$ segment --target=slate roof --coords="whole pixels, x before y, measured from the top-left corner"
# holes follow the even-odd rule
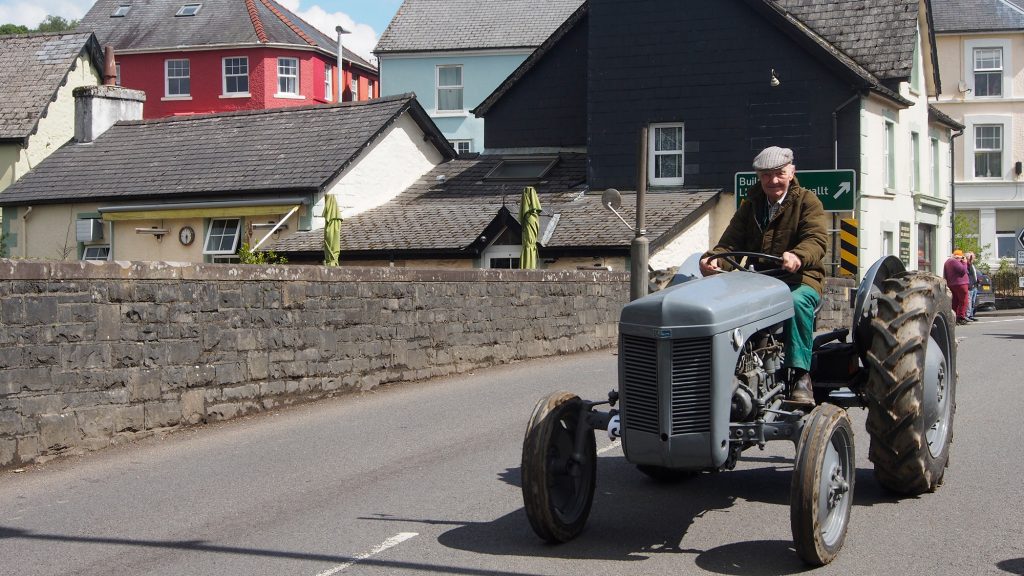
[[[910,76],[916,39],[919,4],[919,0],[771,0],[814,30],[831,44],[882,80],[905,79]]]
[[[16,141],[27,142],[28,137],[35,133],[40,118],[45,115],[48,105],[56,98],[59,88],[64,85],[68,74],[79,55],[86,53],[99,73],[103,69],[103,59],[100,47],[91,33],[60,33],[25,35],[0,36],[0,141]]]
[[[1024,0],[931,0],[934,16],[934,25],[936,33],[955,33],[970,32],[1024,30]]]
[[[465,50],[527,48],[537,47],[582,4],[584,0],[405,0],[383,33],[374,51],[378,55],[388,53],[451,50]]]
[[[0,205],[35,204],[93,200],[172,200],[321,191],[401,115],[407,111],[446,158],[454,158],[456,153],[411,94],[342,104],[203,115],[118,123],[91,143],[65,145],[0,194]]]
[[[329,54],[337,54],[337,41],[312,26],[274,0],[98,0],[82,19],[77,29],[93,31],[103,46],[112,45],[116,51],[165,51],[187,47],[208,46],[213,47],[272,44],[314,48]],[[376,71],[374,65],[345,48],[345,58],[361,67]],[[201,9],[193,16],[175,16],[178,10],[186,3],[201,3]],[[124,17],[111,17],[118,6],[131,6]]]
[[[481,240],[480,236],[498,215],[503,206],[517,218],[522,188],[528,184],[535,185],[542,207],[541,242],[545,252],[613,248],[627,253],[634,234],[601,205],[601,194],[588,191],[586,184],[586,154],[561,153],[557,163],[541,181],[533,183],[484,181],[484,176],[503,159],[497,155],[482,155],[475,158],[461,158],[438,166],[393,200],[384,205],[346,219],[342,225],[342,254],[382,257],[390,253],[426,253],[474,256],[492,240]],[[710,207],[710,202],[721,191],[708,189],[673,189],[648,193],[646,200],[646,222],[652,249],[657,249],[671,235],[682,231]],[[323,229],[290,235],[268,248],[281,254],[322,252]],[[626,192],[620,212],[631,224],[635,218],[635,194]]]

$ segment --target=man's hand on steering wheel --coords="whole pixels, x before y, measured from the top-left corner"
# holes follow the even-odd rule
[[[793,273],[799,270],[802,266],[802,262],[799,257],[792,253],[787,251],[782,254],[782,262],[781,267],[788,272]]]
[[[703,276],[707,276],[721,272],[721,270],[718,264],[717,258],[710,256],[700,260],[699,263],[700,270]]]

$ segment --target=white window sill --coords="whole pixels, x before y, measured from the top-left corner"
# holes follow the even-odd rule
[[[883,192],[887,195],[891,196],[895,196],[897,194],[897,190],[895,188],[885,187]]]
[[[193,98],[190,95],[186,96],[166,96],[161,98],[161,101],[191,101]]]
[[[296,94],[278,93],[273,94],[273,98],[286,99],[305,100],[307,97],[300,95]]]
[[[252,94],[248,93],[237,93],[223,94],[218,97],[222,99],[243,98],[250,98]]]
[[[441,111],[435,110],[431,116],[438,117],[468,117],[468,112],[464,110],[456,111],[455,110],[449,111]]]

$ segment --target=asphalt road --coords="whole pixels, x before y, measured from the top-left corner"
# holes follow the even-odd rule
[[[620,449],[601,436],[596,499],[587,530],[574,542],[554,547],[540,542],[530,530],[522,507],[518,469],[523,431],[535,401],[550,390],[567,389],[596,400],[614,387],[615,358],[610,350],[519,364],[295,407],[232,422],[201,427],[0,475],[0,575],[289,575],[300,576],[414,574],[510,575],[789,574],[806,570],[791,549],[788,502],[793,446],[775,442],[762,452],[749,450],[735,471],[704,475],[677,486],[653,484],[624,460]],[[937,493],[897,500],[877,487],[868,459],[863,410],[853,409],[858,460],[853,516],[845,548],[833,564],[815,571],[822,574],[1024,574],[1024,485],[1021,481],[1024,345],[1024,316],[999,316],[958,328],[960,377],[952,465]]]

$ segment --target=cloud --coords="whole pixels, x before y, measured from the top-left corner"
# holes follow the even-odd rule
[[[277,0],[285,7],[295,13],[303,19],[332,38],[336,38],[335,26],[340,26],[352,33],[343,35],[342,42],[344,47],[358,54],[372,63],[376,64],[376,58],[372,56],[372,51],[378,40],[378,35],[370,25],[356,23],[349,15],[342,12],[329,13],[317,4],[305,9],[300,9],[300,0]]]

